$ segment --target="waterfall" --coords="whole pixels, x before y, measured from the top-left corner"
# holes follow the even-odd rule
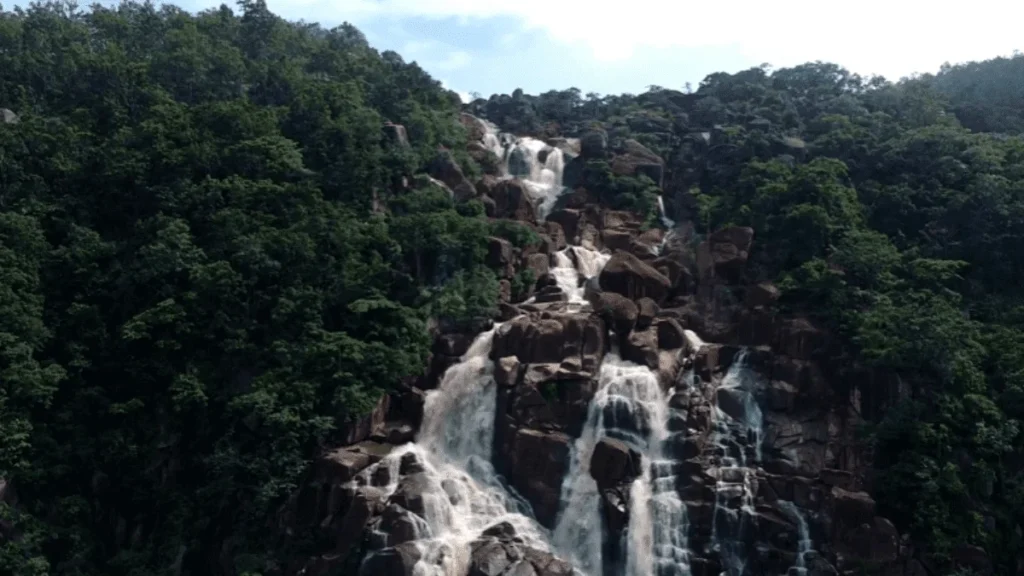
[[[549,272],[555,278],[557,285],[568,298],[569,311],[578,311],[587,304],[585,297],[585,284],[580,282],[581,275],[585,281],[597,278],[610,258],[610,254],[603,253],[578,246],[570,246],[553,254],[554,263]]]
[[[761,460],[761,449],[763,434],[763,420],[761,411],[754,398],[755,374],[747,365],[748,350],[744,349],[738,353],[716,391],[717,401],[712,414],[712,432],[710,441],[716,449],[717,466],[708,471],[716,480],[716,499],[712,527],[712,546],[721,558],[727,576],[740,576],[746,573],[746,539],[754,514],[754,499],[755,467]]]
[[[789,514],[796,520],[798,527],[798,542],[797,557],[795,563],[788,571],[788,576],[805,576],[807,573],[807,556],[813,552],[813,542],[811,538],[808,523],[805,517],[799,508],[793,502],[780,500],[778,503],[779,508],[785,511]]]
[[[530,506],[505,486],[491,464],[491,448],[494,430],[496,385],[493,378],[493,363],[489,358],[493,335],[500,325],[496,325],[493,329],[480,334],[459,362],[447,370],[438,388],[427,393],[422,426],[415,442],[398,448],[374,467],[388,467],[391,481],[384,493],[390,496],[397,489],[400,465],[408,454],[414,455],[421,466],[424,483],[422,517],[415,515],[415,542],[422,555],[415,568],[416,576],[451,576],[465,574],[469,569],[470,545],[486,528],[502,522],[509,522],[526,545],[542,550],[549,550],[547,534],[530,515]]]
[[[501,178],[520,178],[535,204],[538,218],[544,221],[565,189],[562,184],[565,161],[562,150],[551,146],[540,140],[529,137],[517,138],[506,133],[500,133],[498,127],[489,122],[483,122],[484,132],[483,144],[501,160]]]
[[[667,436],[668,410],[667,399],[662,391],[656,374],[646,367],[622,360],[614,350],[606,356],[600,369],[598,389],[589,406],[587,420],[581,435],[573,447],[570,468],[562,487],[561,509],[554,533],[555,549],[574,559],[581,571],[593,576],[602,572],[605,534],[601,512],[601,495],[590,471],[591,458],[599,441],[605,437],[620,440],[642,455],[642,473],[630,486],[630,515],[626,536],[625,576],[643,576],[688,574],[685,539],[686,529],[686,511],[675,490],[673,462],[664,458],[662,448]]]

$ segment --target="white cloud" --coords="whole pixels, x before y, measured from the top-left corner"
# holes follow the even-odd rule
[[[452,51],[444,59],[436,64],[437,69],[445,71],[450,71],[465,68],[471,63],[472,59],[471,55],[467,52],[463,51]]]
[[[439,80],[442,87],[446,89],[455,91],[463,103],[469,103],[472,99],[469,92],[456,90],[449,86],[447,81],[443,80]]]
[[[735,0],[731,2],[688,2],[684,0],[632,0],[626,5],[585,0],[323,0],[337,3],[337,11],[347,16],[393,18],[416,16],[431,18],[456,17],[460,22],[476,18],[513,17],[521,20],[524,29],[542,29],[558,41],[589,46],[599,61],[627,60],[638,47],[736,47],[751,60],[785,66],[811,60],[834,61],[860,73],[880,73],[893,78],[915,71],[931,71],[943,62],[982,59],[1006,54],[1023,47],[1018,24],[1024,20],[1024,3],[1017,0],[974,0],[968,3],[946,4],[923,0],[863,0],[856,2],[809,0]]]

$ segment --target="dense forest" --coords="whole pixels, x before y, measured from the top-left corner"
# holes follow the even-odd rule
[[[270,574],[276,559],[267,542],[268,522],[315,454],[391,387],[422,370],[430,344],[427,327],[438,320],[463,321],[494,314],[499,284],[486,259],[487,236],[520,234],[488,221],[479,202],[460,202],[427,179],[412,177],[444,155],[473,177],[485,169],[467,155],[458,97],[394,52],[377,53],[349,24],[332,29],[280,20],[259,0],[242,0],[236,13],[226,6],[194,15],[173,7],[134,3],[83,10],[60,2],[0,13],[0,109],[0,196],[0,575]],[[845,378],[894,377],[901,394],[865,416],[877,472],[872,484],[884,511],[939,559],[957,541],[985,546],[1000,573],[1014,573],[1024,542],[1024,226],[1024,56],[956,66],[898,82],[861,78],[829,63],[711,75],[693,93],[654,87],[642,95],[603,96],[572,90],[481,98],[464,107],[516,133],[555,136],[602,129],[613,139],[635,138],[666,159],[667,202],[702,234],[729,223],[756,229],[756,275],[779,282],[789,311],[812,315],[842,338],[833,361]],[[631,208],[650,210],[649,191],[619,190]],[[598,162],[583,177],[608,173]]]

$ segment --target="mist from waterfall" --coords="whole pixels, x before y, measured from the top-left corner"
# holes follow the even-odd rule
[[[747,573],[747,536],[754,518],[754,485],[756,481],[756,466],[760,463],[763,435],[763,417],[754,395],[757,382],[757,375],[748,365],[748,349],[743,349],[737,354],[716,390],[716,401],[712,414],[712,433],[709,440],[716,450],[715,465],[709,472],[716,480],[715,490],[716,496],[712,528],[712,548],[721,557],[724,573],[730,576],[741,576]]]

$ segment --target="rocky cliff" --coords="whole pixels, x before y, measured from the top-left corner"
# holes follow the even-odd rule
[[[745,265],[756,238],[750,228],[725,228],[698,240],[680,215],[663,214],[663,228],[641,214],[608,208],[577,160],[587,157],[604,157],[618,176],[643,175],[662,185],[664,161],[635,140],[612,150],[602,133],[588,133],[580,139],[516,140],[476,117],[462,115],[474,138],[468,152],[496,169],[471,183],[442,152],[430,174],[461,201],[480,201],[491,218],[514,220],[541,239],[522,248],[503,238],[492,238],[489,257],[502,274],[501,324],[455,329],[439,323],[431,362],[420,378],[381,400],[373,414],[351,425],[346,445],[325,453],[279,516],[281,538],[301,542],[288,574],[447,574],[549,576],[582,572],[590,576],[640,575],[851,574],[924,575],[928,572],[893,523],[876,513],[867,454],[855,437],[862,408],[859,391],[839,395],[827,362],[831,336],[808,320],[779,312],[775,286],[750,280]]]

